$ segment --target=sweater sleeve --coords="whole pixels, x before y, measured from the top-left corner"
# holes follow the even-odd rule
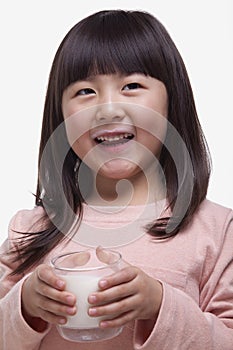
[[[17,275],[11,276],[10,274],[16,266],[16,263],[12,263],[12,257],[6,253],[13,245],[12,234],[13,230],[9,229],[9,234],[8,239],[4,242],[0,248],[0,349],[5,350],[35,350],[39,349],[40,343],[43,338],[49,329],[41,333],[35,331],[27,324],[22,315],[21,310],[21,291],[23,283],[27,276],[21,275]],[[10,227],[17,225],[17,221],[20,220],[20,214],[16,214],[16,216],[11,220]]]
[[[169,284],[163,283],[163,299],[159,315],[156,323],[148,338],[144,339],[143,335],[144,321],[139,319],[136,323],[135,334],[135,349],[139,350],[189,350],[187,349],[198,350],[202,349],[209,350],[233,350],[233,227],[232,212],[226,221],[224,229],[224,234],[219,245],[218,253],[214,262],[211,267],[211,273],[206,274],[203,270],[202,279],[200,285],[200,295],[199,304],[191,297],[183,291],[173,287]]]

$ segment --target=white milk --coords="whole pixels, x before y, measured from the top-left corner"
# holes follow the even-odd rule
[[[99,277],[88,275],[66,275],[61,277],[66,280],[66,290],[76,295],[77,302],[76,303],[77,311],[75,315],[67,317],[67,322],[63,327],[76,328],[95,328],[99,327],[99,323],[102,318],[100,317],[90,317],[87,312],[90,305],[87,300],[89,295],[94,292],[98,290],[98,282],[101,278]]]

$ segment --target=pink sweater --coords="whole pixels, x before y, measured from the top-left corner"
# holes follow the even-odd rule
[[[1,247],[0,282],[0,350],[7,350],[65,350],[108,350],[134,350],[233,350],[233,214],[231,210],[205,200],[200,207],[190,226],[173,238],[161,241],[151,239],[149,235],[143,233],[142,226],[148,221],[150,214],[150,209],[144,217],[138,220],[138,228],[141,232],[137,239],[116,248],[121,252],[124,259],[130,263],[141,268],[148,274],[161,281],[163,286],[163,300],[158,319],[147,340],[143,333],[144,321],[139,320],[125,326],[122,333],[113,339],[101,342],[87,343],[77,343],[64,340],[58,333],[55,326],[49,326],[45,332],[41,333],[34,331],[25,321],[21,313],[21,289],[24,276],[7,277],[14,267],[10,260],[4,254],[8,248],[11,239],[15,234],[12,229],[26,231],[41,214],[42,208],[19,211],[10,223],[9,238]],[[109,215],[85,207],[84,221],[92,226],[100,225],[111,228],[122,223],[122,227],[135,216],[135,207],[131,207],[127,212]],[[60,245],[45,258],[44,262],[49,263],[51,257],[62,251],[77,250],[84,247],[72,240],[65,248]]]

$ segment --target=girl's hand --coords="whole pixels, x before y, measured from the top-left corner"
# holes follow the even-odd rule
[[[39,331],[43,331],[47,327],[47,323],[60,324],[66,323],[66,316],[75,314],[76,310],[75,303],[76,303],[75,296],[65,290],[65,281],[56,276],[50,266],[41,263],[35,270],[25,281],[22,288],[22,312],[25,319],[31,327]]]
[[[151,321],[151,325],[155,323],[158,315],[162,300],[162,286],[159,282],[148,275],[138,268],[131,266],[129,266],[103,279],[99,283],[100,291],[91,294],[88,299],[89,303],[94,305],[89,310],[89,316],[107,316],[104,320],[100,322],[100,327],[119,327],[133,320],[140,319]],[[114,319],[106,319],[112,316],[110,315],[115,315]]]

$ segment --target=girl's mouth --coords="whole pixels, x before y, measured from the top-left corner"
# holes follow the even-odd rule
[[[123,144],[128,142],[134,138],[134,135],[131,133],[129,133],[125,132],[127,133],[113,133],[103,134],[94,138],[95,142],[104,146],[111,146]]]

